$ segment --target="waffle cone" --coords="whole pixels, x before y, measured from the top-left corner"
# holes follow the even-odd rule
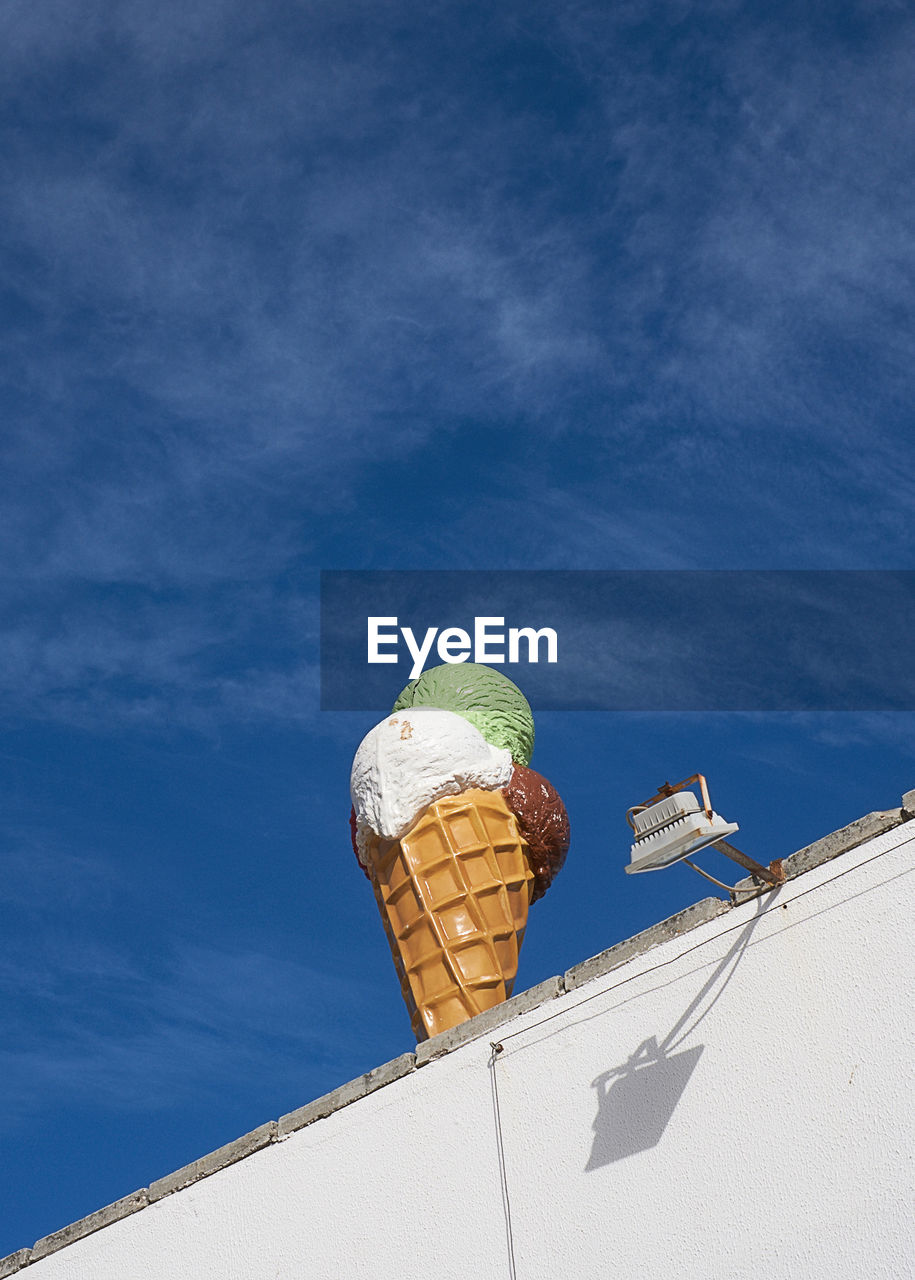
[[[417,1041],[444,1031],[507,999],[511,994],[527,918],[532,879],[527,846],[501,792],[474,789],[440,799],[424,810],[401,840],[387,840],[369,833],[363,851]]]

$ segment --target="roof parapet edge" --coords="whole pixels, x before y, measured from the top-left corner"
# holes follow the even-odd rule
[[[564,976],[566,990],[571,991],[596,978],[604,975],[651,949],[694,929],[731,909],[731,902],[717,897],[709,897],[700,901],[630,938],[618,943],[596,956],[584,961],[567,971]]]
[[[327,1094],[281,1117],[277,1123],[277,1141],[284,1141],[294,1132],[330,1115],[334,1112],[411,1073],[416,1067],[416,1055],[410,1051],[348,1082]]]
[[[106,1206],[67,1226],[38,1240],[31,1249],[28,1264],[33,1263],[64,1247],[132,1214],[148,1205],[147,1189],[143,1188]]]
[[[21,1249],[0,1260],[0,1280],[4,1280],[17,1272],[29,1263],[31,1259],[31,1249]]]
[[[277,1122],[270,1121],[238,1139],[192,1162],[178,1170],[151,1183],[148,1189],[149,1203],[154,1203],[171,1194],[203,1179],[267,1146],[276,1140]]]
[[[783,867],[787,882],[837,857],[909,820],[912,815],[906,807],[879,811],[874,811],[800,849],[783,859]],[[743,892],[756,888],[761,892],[767,891],[768,886],[759,886],[752,876],[740,881],[735,887]],[[903,799],[915,801],[915,791],[907,792]]]

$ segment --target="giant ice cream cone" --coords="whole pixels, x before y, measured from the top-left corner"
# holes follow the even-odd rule
[[[372,833],[364,843],[363,857],[370,876],[417,1040],[448,1029],[510,997],[517,970],[519,950],[527,920],[533,874],[528,857],[528,847],[501,792],[472,789],[443,798],[429,805],[400,840],[387,840]]]
[[[514,684],[490,668],[469,664],[430,669],[402,692],[391,714],[364,737],[355,755],[351,776],[353,846],[374,890],[416,1039],[442,1032],[507,999],[511,995],[530,903],[542,896],[562,864],[569,843],[568,821],[562,801],[548,782],[527,767],[533,743],[533,721],[528,703]]]

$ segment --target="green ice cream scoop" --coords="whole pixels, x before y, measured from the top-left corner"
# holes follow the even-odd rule
[[[530,706],[518,687],[504,675],[485,665],[467,662],[458,664],[444,664],[427,670],[403,689],[393,706],[393,712],[416,706],[428,706],[446,710],[460,715],[476,727],[492,746],[509,750],[514,763],[527,767],[531,758],[534,741],[534,725]]]

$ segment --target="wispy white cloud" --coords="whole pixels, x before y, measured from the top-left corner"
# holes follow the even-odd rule
[[[314,673],[265,660],[260,671],[208,673],[205,655],[226,651],[226,612],[191,611],[165,596],[137,608],[139,627],[123,616],[74,617],[57,592],[73,582],[194,590],[235,583],[239,610],[265,619],[248,588],[305,561],[560,565],[897,564],[910,552],[913,478],[898,464],[900,408],[910,401],[912,353],[905,320],[915,249],[905,218],[914,168],[910,95],[915,23],[900,9],[885,32],[853,46],[750,16],[740,4],[678,4],[583,5],[492,16],[484,30],[460,33],[466,76],[452,71],[437,41],[458,35],[441,6],[417,45],[389,38],[398,4],[273,13],[215,0],[201,6],[84,5],[78,23],[62,3],[4,10],[5,107],[27,102],[33,114],[12,136],[1,206],[8,281],[22,314],[3,334],[16,408],[4,432],[3,577],[47,591],[42,617],[8,611],[2,650],[19,705],[88,706],[156,720],[170,704],[162,689],[201,690],[200,700],[285,714]],[[473,448],[441,487],[445,517],[411,516],[411,502],[369,487],[376,468],[398,463],[407,489],[431,453],[470,424],[496,441],[507,431],[524,449]],[[496,48],[553,86],[540,100],[474,59]],[[347,13],[366,25],[362,40],[340,37]],[[123,699],[118,680],[159,686]]]
[[[370,1019],[368,985],[253,950],[225,951],[205,945],[179,944],[170,956],[133,961],[122,949],[85,939],[64,947],[59,940],[46,951],[24,949],[0,963],[0,997],[6,1007],[7,1040],[0,1053],[4,1085],[4,1123],[18,1124],[53,1097],[58,1104],[141,1111],[181,1105],[188,1096],[217,1095],[236,1079],[265,1070],[278,1079],[294,1079],[333,1065],[359,1050],[354,1023]],[[347,1009],[347,1024],[340,1021],[339,1009]]]
[[[52,831],[38,828],[19,829],[8,822],[4,825],[3,873],[0,877],[0,900],[9,910],[34,909],[36,902],[42,902],[44,887],[53,883],[55,900],[64,911],[80,910],[87,904],[107,903],[122,886],[117,866],[84,850],[79,852],[61,848]]]
[[[206,730],[229,717],[234,723],[266,719],[298,723],[313,720],[318,700],[318,669],[316,657],[316,611],[306,595],[280,599],[272,593],[239,587],[225,596],[170,596],[163,600],[149,593],[108,594],[100,598],[67,597],[51,619],[31,609],[0,632],[0,708],[7,715],[57,719],[98,728],[133,722],[135,726],[170,724]]]

